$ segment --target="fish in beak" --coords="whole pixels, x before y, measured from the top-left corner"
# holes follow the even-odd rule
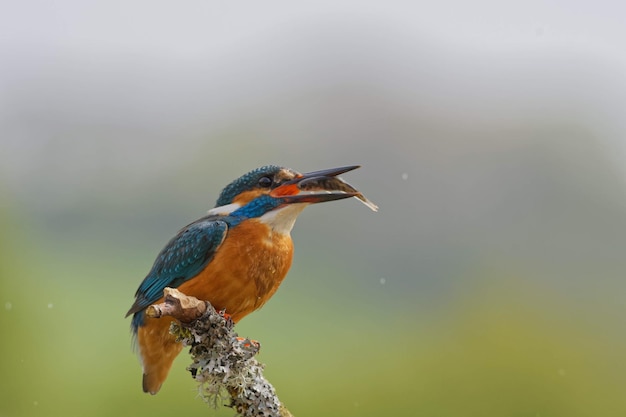
[[[372,210],[377,211],[378,207],[355,188],[340,178],[339,175],[352,170],[359,168],[359,165],[355,165],[316,171],[298,175],[294,178],[282,184],[270,192],[271,196],[282,199],[286,204],[301,203],[317,203],[342,199],[353,197],[357,198]]]

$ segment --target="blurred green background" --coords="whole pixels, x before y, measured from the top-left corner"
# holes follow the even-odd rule
[[[320,1],[315,3],[190,1],[84,2],[65,0],[58,2],[4,2],[0,17],[0,416],[232,415],[232,410],[211,411],[196,395],[196,387],[186,371],[188,354],[181,354],[161,392],[155,398],[141,393],[141,368],[131,348],[129,320],[123,317],[158,251],[179,228],[207,212],[225,184],[252,168],[272,162],[303,171],[360,163],[363,168],[343,176],[381,207],[376,214],[353,200],[308,207],[293,230],[296,252],[292,270],[274,299],[238,325],[239,334],[262,341],[261,359],[281,398],[296,416],[626,416],[625,308],[626,232],[626,126],[623,115],[626,104],[626,9],[616,2],[395,2]]]

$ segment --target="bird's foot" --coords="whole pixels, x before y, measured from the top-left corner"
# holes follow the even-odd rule
[[[231,325],[234,325],[234,322],[232,318],[232,315],[227,313],[226,312],[225,310],[221,310],[218,312],[226,321],[227,322],[231,322]]]

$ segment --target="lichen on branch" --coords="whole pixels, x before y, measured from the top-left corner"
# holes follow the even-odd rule
[[[148,307],[147,314],[152,317],[171,316],[179,321],[172,324],[170,332],[183,344],[190,347],[193,363],[187,368],[198,383],[199,394],[203,400],[215,408],[223,404],[234,409],[241,417],[287,417],[292,415],[280,402],[272,385],[263,376],[264,365],[257,361],[255,357],[260,348],[260,343],[239,337],[233,329],[234,323],[221,312],[216,311],[209,303],[186,295],[175,289],[165,288],[165,302]]]

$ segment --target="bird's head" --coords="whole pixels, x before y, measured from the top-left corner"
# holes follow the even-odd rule
[[[367,203],[373,209],[377,208],[359,192],[337,176],[355,169],[360,166],[349,166],[323,170],[302,174],[291,169],[272,165],[268,165],[251,171],[235,180],[224,188],[216,203],[216,207],[209,210],[209,214],[231,215],[242,218],[258,218],[273,225],[284,223],[289,231],[298,214],[309,204],[356,197]]]

